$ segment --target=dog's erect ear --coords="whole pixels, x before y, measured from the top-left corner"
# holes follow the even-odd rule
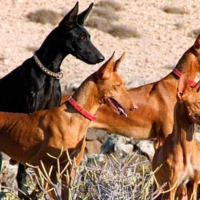
[[[78,2],[77,2],[74,7],[74,8],[71,9],[62,20],[59,24],[60,27],[65,27],[67,29],[72,29],[77,22],[78,6]]]
[[[194,47],[198,49],[200,48],[200,34],[199,34],[194,44]]]
[[[182,74],[179,80],[178,87],[178,98],[181,99],[184,93],[188,91],[189,89],[189,81],[188,77],[184,74]]]
[[[115,62],[114,71],[117,71],[121,62],[122,62],[125,56],[125,52],[124,51],[120,58],[116,61]]]
[[[77,20],[78,24],[83,25],[84,23],[84,22],[88,16],[93,6],[93,3],[91,3],[88,8],[77,16]]]
[[[97,74],[100,78],[106,80],[104,79],[109,79],[114,70],[115,62],[114,63],[114,58],[115,52],[113,52],[112,56],[105,62],[107,63],[102,64],[104,65],[100,67],[97,73]]]

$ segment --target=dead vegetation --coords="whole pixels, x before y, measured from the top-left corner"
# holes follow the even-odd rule
[[[34,52],[39,48],[35,46],[29,46],[25,48],[27,49],[27,50],[31,52]]]
[[[110,34],[115,37],[124,38],[130,38],[132,37],[137,38],[141,37],[137,30],[136,27],[131,27],[125,24],[123,24],[119,22],[120,18],[118,12],[122,11],[123,9],[122,5],[119,3],[113,0],[106,0],[108,1],[102,0],[95,4],[94,8],[89,18],[86,22],[85,24],[89,27],[98,29],[102,31]],[[63,15],[63,14],[50,10],[42,9],[40,10],[35,11],[37,12],[32,12],[28,13],[26,17],[30,21],[35,23],[46,24],[48,23],[54,26],[58,24],[59,20]],[[32,48],[27,50],[32,51]]]
[[[123,10],[122,5],[119,3],[113,0],[103,0],[101,1],[100,1],[96,4],[95,5],[96,7],[101,9],[105,7],[109,8],[114,12],[115,11],[119,11]]]
[[[123,39],[124,38],[131,38],[129,37],[139,38],[140,36],[140,35],[135,27],[130,27],[126,25],[120,25],[116,24],[115,26],[115,24],[108,30],[108,34],[109,33],[115,37],[118,37]]]
[[[51,10],[42,9],[40,10],[35,11],[37,12],[32,12],[28,13],[26,17],[32,22],[44,24],[47,24],[48,23],[54,26],[59,22],[59,20],[62,16],[62,14],[56,12]]]
[[[96,17],[105,19],[110,21],[110,22],[114,21],[118,21],[119,19],[119,15],[116,13],[118,12],[113,9],[111,8],[113,7],[96,7],[96,8],[93,12],[92,14],[91,12],[91,16],[96,16]],[[97,21],[98,23],[98,20]]]
[[[86,25],[92,28],[95,28],[107,33],[111,34],[112,36],[122,38],[122,39],[126,38],[130,38],[132,37],[137,38],[141,37],[136,28],[137,27],[131,27],[125,24],[120,23],[119,12],[123,10],[123,8],[121,4],[113,0],[114,1],[109,0],[111,1],[101,1],[96,4],[94,9],[90,16],[90,17],[86,23]]]
[[[189,13],[185,10],[181,8],[169,6],[166,6],[162,8],[163,11],[169,14],[182,14],[180,15],[184,14],[188,14]]]
[[[143,156],[139,156],[135,153],[121,157],[112,155],[114,154],[106,155],[101,155],[102,157],[93,158],[89,159],[84,167],[82,180],[84,180],[81,190],[84,195],[82,196],[88,198],[86,199],[94,200],[98,199],[103,200],[117,200],[122,199],[131,200],[135,199],[139,200],[146,199],[151,199],[153,192],[152,177],[150,170],[150,164],[148,160]]]
[[[88,158],[83,161],[81,166],[77,167],[74,160],[70,160],[68,165],[72,165],[76,172],[76,178],[74,183],[70,184],[70,189],[69,200],[83,200],[81,199],[94,200],[98,199],[101,200],[117,200],[121,199],[132,200],[148,200],[152,199],[155,194],[153,191],[153,174],[151,171],[151,165],[148,159],[135,153],[129,155],[115,154],[106,155],[102,154]],[[59,158],[51,158],[56,159],[57,165],[58,172],[56,176],[58,180],[56,184],[52,183],[50,179],[51,170],[47,172],[44,167],[43,170],[33,166],[33,169],[38,169],[38,174],[37,176],[33,170],[29,170],[29,181],[28,186],[30,191],[36,189],[35,196],[36,197],[32,199],[42,200],[41,199],[49,200],[47,192],[44,188],[44,180],[48,180],[48,182],[51,186],[51,189],[55,191],[58,197],[54,200],[62,200],[61,195],[61,189],[64,189],[68,186],[62,185],[61,179],[61,175],[68,177],[70,177],[70,173],[59,170]],[[10,198],[14,200],[19,200],[14,193],[12,191],[2,194],[6,198]],[[40,192],[36,188],[35,186],[36,182],[39,186]]]
[[[197,29],[193,30],[190,32],[188,34],[189,37],[196,39],[200,32],[200,29]]]

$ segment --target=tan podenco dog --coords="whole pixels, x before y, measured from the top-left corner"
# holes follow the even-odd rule
[[[176,95],[179,76],[183,73],[187,75],[190,80],[190,84],[192,85],[196,84],[192,81],[198,81],[200,77],[200,34],[195,42],[193,46],[187,50],[179,61],[177,65],[173,71],[164,78],[156,82],[152,83],[128,90],[129,93],[134,100],[138,108],[135,112],[128,112],[128,117],[126,118],[122,116],[116,116],[108,106],[104,105],[100,106],[97,112],[98,119],[89,124],[91,128],[98,128],[106,130],[124,136],[135,139],[151,139],[156,138],[157,140],[156,146],[158,147],[164,140],[172,131],[173,125],[173,117],[174,107],[177,101]],[[67,97],[63,97],[64,99]]]
[[[166,187],[164,187],[164,190],[169,190],[168,192],[164,193],[162,199],[167,200],[174,200],[177,198],[181,200],[184,194],[180,194],[185,190],[185,191],[188,196],[188,200],[197,200],[197,190],[198,182],[200,179],[200,153],[199,149],[197,145],[196,136],[196,128],[195,123],[200,124],[200,80],[197,84],[193,89],[189,88],[188,78],[184,75],[182,75],[179,82],[178,91],[178,101],[175,107],[174,112],[174,125],[172,134],[168,135],[163,145],[157,149],[152,162],[152,169],[155,170],[160,166],[160,169],[156,170],[155,176],[159,186],[161,186],[165,183],[167,183]],[[179,194],[176,195],[177,189],[179,189]]]
[[[90,121],[95,119],[95,113],[101,104],[107,104],[115,113],[127,116],[125,109],[131,110],[134,109],[133,102],[128,93],[125,87],[125,84],[117,73],[118,67],[124,56],[122,55],[120,59],[114,62],[114,53],[111,58],[96,72],[91,75],[85,80],[74,94],[63,104],[59,107],[48,110],[37,111],[32,114],[21,114],[0,112],[0,151],[4,152],[14,159],[23,164],[28,163],[32,165],[39,166],[42,159],[47,170],[55,161],[46,154],[48,153],[56,157],[60,154],[62,148],[64,150],[68,150],[70,155],[75,157],[78,165],[83,157],[85,146],[85,135],[90,123]],[[61,168],[62,170],[68,161],[66,155],[64,155],[60,158]],[[62,195],[63,200],[68,198],[66,189],[64,189]],[[55,171],[52,172],[52,182],[56,181]],[[67,184],[67,181],[64,176],[63,180],[63,184]],[[54,166],[54,170],[56,170],[56,166]]]

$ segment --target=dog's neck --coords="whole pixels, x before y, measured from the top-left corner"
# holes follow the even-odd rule
[[[60,40],[57,35],[57,30],[55,29],[48,35],[41,46],[35,53],[42,64],[48,69],[54,72],[59,72],[61,64],[64,59],[69,53],[65,48],[65,51],[63,50],[61,41]]]
[[[72,98],[88,112],[92,115],[95,115],[100,105],[98,87],[95,81],[94,76],[91,76],[85,80],[73,95]],[[76,127],[76,133],[74,130],[73,134],[77,136],[77,141],[81,141],[83,139],[91,121],[86,117],[84,116],[78,111],[67,101],[65,103],[61,105],[62,110],[66,112],[66,118],[69,122],[69,126],[74,127]]]
[[[180,71],[182,73],[186,73],[189,79],[194,80],[192,81],[198,82],[200,79],[200,74],[199,70],[200,66],[200,63],[197,57],[197,56],[194,51],[194,47],[191,47],[189,50],[184,53],[182,57],[177,64],[175,68],[176,69]]]
[[[176,106],[175,105],[174,122],[174,129],[172,134],[173,140],[173,142],[175,146],[179,145],[180,146],[182,150],[184,155],[190,156],[192,154],[194,145],[196,142],[196,127],[195,123],[191,121],[186,105],[184,102],[178,102]]]
[[[92,115],[95,115],[100,105],[100,97],[101,95],[99,93],[98,86],[95,79],[95,73],[93,74],[85,80],[73,95],[73,99],[79,104]],[[72,107],[67,101],[67,107]],[[88,118],[87,120],[89,121]],[[80,113],[79,115],[81,115]]]

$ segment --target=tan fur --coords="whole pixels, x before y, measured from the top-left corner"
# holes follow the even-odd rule
[[[161,167],[155,174],[156,179],[158,183],[158,187],[162,186],[165,183],[167,183],[166,187],[164,187],[164,191],[171,190],[163,195],[162,199],[167,200],[175,200],[176,196],[180,199],[184,198],[184,193],[188,195],[189,200],[197,200],[197,191],[198,183],[200,179],[200,153],[199,149],[197,145],[196,136],[196,128],[195,123],[200,124],[200,95],[199,91],[200,87],[200,81],[193,89],[189,89],[188,80],[186,83],[187,77],[183,75],[180,79],[179,89],[178,93],[179,99],[175,107],[174,128],[172,134],[168,135],[163,145],[157,149],[153,159],[152,165],[152,169],[155,171],[160,165]],[[178,194],[176,193],[179,188]]]
[[[62,148],[69,151],[71,158],[75,157],[78,165],[80,163],[84,153],[85,145],[85,134],[88,127],[89,127],[90,121],[83,116],[66,100],[61,106],[53,109],[34,112],[33,114],[22,114],[6,113],[0,112],[0,151],[4,152],[14,159],[23,164],[40,165],[40,159],[44,162],[46,168],[48,169],[55,161],[46,154],[49,153],[56,157],[60,154]],[[123,56],[115,62],[113,53],[111,58],[95,73],[90,76],[84,81],[76,92],[73,97],[80,105],[89,112],[94,115],[101,103],[104,103],[110,105],[109,100],[110,96],[114,99],[124,108],[129,110],[133,108],[133,102],[126,90],[124,83],[116,72],[119,65],[123,58]],[[61,165],[61,169],[67,164],[67,157],[63,155],[60,159]],[[67,200],[67,193],[65,188],[62,198]],[[55,183],[55,171],[53,171],[52,179]],[[67,184],[67,180],[63,180],[63,184]]]
[[[134,139],[156,139],[156,147],[163,143],[164,139],[172,132],[173,124],[173,115],[174,107],[177,102],[177,98],[176,95],[177,91],[178,79],[173,73],[171,73],[159,81],[135,88],[128,90],[129,93],[134,100],[138,108],[135,112],[128,112],[128,117],[126,118],[122,116],[116,116],[106,105],[102,105],[97,112],[98,119],[90,124],[90,128],[98,128],[107,130],[114,133]],[[194,80],[199,80],[200,76],[200,35],[199,35],[193,46],[187,50],[179,61],[176,67],[178,70],[187,75],[189,79]]]

